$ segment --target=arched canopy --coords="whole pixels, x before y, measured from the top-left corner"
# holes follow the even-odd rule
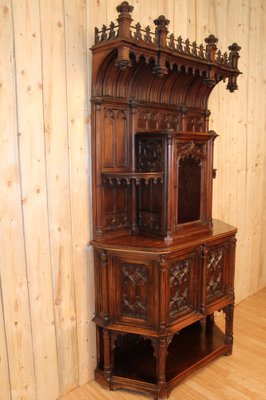
[[[166,73],[161,76],[154,74],[155,59],[151,57],[149,58],[142,54],[138,56],[132,52],[130,54],[131,65],[125,69],[121,70],[116,64],[117,56],[117,50],[113,49],[105,58],[100,65],[94,84],[95,88],[94,94],[98,97],[123,99],[127,101],[135,101],[141,103],[153,103],[177,106],[185,105],[186,107],[196,109],[206,109],[209,96],[214,86],[206,83],[207,74],[205,70],[189,67],[181,63],[166,63]],[[224,77],[220,76],[216,78],[217,83]]]

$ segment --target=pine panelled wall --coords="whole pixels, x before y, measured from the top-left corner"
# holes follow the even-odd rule
[[[95,365],[95,326],[91,322],[94,306],[94,289],[92,255],[86,245],[91,236],[90,149],[90,103],[91,55],[88,49],[92,45],[95,25],[107,24],[115,17],[117,0],[0,0],[0,173],[1,181],[0,220],[0,400],[54,400],[64,393],[92,379]],[[211,33],[219,38],[219,47],[226,51],[225,44],[235,41],[241,45],[239,89],[233,96],[218,85],[211,96],[211,128],[223,134],[215,141],[215,166],[218,175],[214,183],[214,216],[238,227],[238,238],[236,270],[236,301],[238,302],[266,286],[266,133],[266,46],[266,0],[132,0],[135,20],[145,26],[153,23],[150,15],[166,15],[171,21],[169,31],[200,42]]]

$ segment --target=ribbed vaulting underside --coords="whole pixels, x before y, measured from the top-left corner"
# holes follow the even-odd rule
[[[154,103],[178,106],[185,105],[186,107],[203,110],[207,108],[207,104],[209,96],[213,88],[208,86],[204,82],[206,76],[206,72],[197,69],[187,68],[180,63],[179,65],[175,64],[171,65],[167,64],[167,73],[161,77],[153,73],[155,62],[152,58],[148,60],[141,56],[136,59],[135,55],[131,53],[132,65],[124,70],[120,70],[115,64],[118,52],[112,51],[105,59],[102,63],[97,76],[95,95],[99,96],[135,101],[143,103]],[[218,77],[217,83],[223,78]]]

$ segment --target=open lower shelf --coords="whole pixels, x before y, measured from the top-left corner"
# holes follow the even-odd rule
[[[168,348],[168,355],[166,359],[166,382],[169,383],[173,380],[180,380],[193,370],[199,367],[219,355],[226,352],[227,347],[225,344],[225,335],[214,323],[206,326],[201,326],[200,323],[196,323],[184,329],[174,336]],[[153,354],[154,351],[150,341],[141,337],[135,344],[131,344],[128,348],[120,352],[117,350],[115,357],[115,361],[113,373],[114,376],[154,384],[156,384],[156,360]]]

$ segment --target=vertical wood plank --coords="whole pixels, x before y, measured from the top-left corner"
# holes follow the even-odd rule
[[[179,0],[175,0],[177,1],[173,1],[174,5],[173,14],[174,14],[173,21],[173,32],[176,37],[181,36],[184,40],[188,38],[192,41],[196,40],[196,7],[195,0],[189,0],[185,1]]]
[[[142,0],[131,0],[130,3],[134,8],[133,13],[133,20],[132,24],[135,24],[139,22],[141,23],[143,22],[140,22],[142,17],[141,14],[140,4]],[[143,28],[144,28],[148,25],[146,23],[145,25],[145,20],[142,27]],[[117,5],[119,4],[118,2]]]
[[[196,40],[196,28],[197,24],[196,15],[196,9],[197,1],[193,0],[187,0],[187,7],[188,11],[187,16],[187,37],[192,41]],[[200,3],[199,1],[199,5],[200,7]]]
[[[1,284],[1,278],[0,280],[0,375],[1,379],[0,392],[0,399],[4,399],[9,400],[11,399],[11,394],[10,381],[9,370],[6,341],[6,331],[4,322],[3,305],[3,300]]]
[[[90,352],[88,372],[89,379],[92,379],[94,375],[94,370],[96,366],[96,333],[95,324],[91,322],[92,317],[95,311],[95,299],[94,276],[94,269],[93,250],[91,246],[89,246],[86,253],[87,275],[87,288],[86,288],[88,295],[88,311],[89,321],[88,325],[89,335],[87,345]],[[94,42],[94,28],[98,26],[99,30],[103,23],[106,23],[107,13],[107,7],[106,0],[91,0],[86,3],[86,15],[87,37],[87,49],[90,49]],[[92,237],[92,197],[91,188],[92,184],[91,161],[91,105],[90,101],[91,91],[92,61],[91,51],[87,51],[87,75],[88,79],[87,83],[88,95],[88,122],[89,120],[88,129],[88,174],[89,196],[88,206],[89,205],[90,236],[88,239]],[[82,374],[79,379],[83,379]]]
[[[87,275],[88,279],[87,283],[88,299],[88,307],[89,323],[88,327],[89,331],[89,336],[87,346],[90,351],[90,359],[88,373],[91,380],[94,375],[94,370],[96,366],[96,333],[95,324],[90,322],[95,310],[95,299],[94,276],[94,269],[93,250],[90,245],[87,250],[87,256],[86,260],[87,266]],[[91,0],[86,3],[86,15],[87,37],[87,50],[94,44],[94,27],[98,27],[100,29],[103,23],[107,24],[107,7],[106,0]],[[87,83],[88,93],[88,122],[89,120],[88,129],[88,173],[89,195],[89,205],[90,239],[92,236],[92,200],[91,187],[92,183],[91,164],[91,105],[90,101],[91,91],[92,60],[91,50],[87,52],[87,73],[88,79]]]
[[[52,287],[47,206],[45,159],[45,149],[43,125],[42,69],[39,3],[34,0],[18,0],[13,3],[14,23],[14,33],[16,56],[16,71],[19,143],[21,172],[22,202],[24,222],[24,229],[28,280],[30,300],[36,381],[37,398],[41,400],[47,399],[53,399],[59,396],[57,360],[55,328],[53,306],[53,292]]]
[[[115,0],[107,0],[105,6],[104,3],[102,3],[101,7],[104,5],[106,9],[106,23],[109,28],[109,26],[111,21],[115,22],[116,25],[117,23],[117,21],[116,21],[118,14],[116,7],[122,2],[118,2]],[[131,5],[131,2],[128,3]],[[134,10],[133,13],[134,15]],[[134,22],[133,23],[134,25]]]
[[[265,135],[266,129],[266,119],[265,114],[266,94],[266,46],[261,46],[260,51],[262,56],[259,64],[262,71],[262,76],[263,80],[260,83],[260,90],[262,98],[258,106],[260,113],[260,134],[263,139],[262,144],[263,157],[262,182],[263,194],[262,198],[261,221],[260,253],[259,267],[258,284],[260,289],[266,286],[266,265],[265,248],[266,226],[266,161],[266,139]],[[266,5],[265,1],[261,1],[260,20],[260,33],[259,35],[261,43],[264,43],[266,39]]]
[[[46,152],[49,225],[50,235],[51,261],[54,293],[54,304],[57,340],[59,382],[60,394],[69,391],[78,385],[78,360],[76,318],[74,289],[73,266],[72,234],[70,194],[68,127],[67,123],[68,119],[67,110],[66,66],[64,12],[64,4],[62,0],[52,1],[40,0],[42,45],[43,53],[43,84],[44,106],[44,117]]]
[[[176,37],[180,36],[184,39],[186,39],[187,35],[187,28],[188,8],[188,3],[182,0],[177,0],[172,3],[174,3],[174,7],[173,14],[174,12],[173,19],[173,32],[175,36]]]
[[[79,373],[79,385],[83,384],[92,379],[94,374],[95,346],[94,335],[95,325],[91,322],[94,299],[89,296],[94,291],[88,290],[94,281],[90,266],[90,260],[88,260],[87,244],[90,237],[89,224],[91,217],[89,213],[89,204],[91,200],[91,194],[89,187],[88,169],[90,160],[88,152],[88,138],[87,125],[88,103],[86,61],[86,0],[75,1],[65,0],[66,55],[67,85],[68,97],[67,101],[68,111],[68,127],[70,159],[70,184],[72,231],[73,265],[76,307]]]
[[[158,5],[157,1],[151,1],[153,2],[140,0],[139,4],[140,16],[140,21],[141,25],[145,26],[149,25],[150,26],[152,31],[154,31],[154,19],[155,19],[159,16],[158,11]]]
[[[164,15],[170,22],[168,26],[168,28],[170,35],[173,31],[174,27],[174,4],[173,0],[166,0],[162,2],[163,1],[158,0],[157,3],[157,15],[154,17],[156,18],[161,15]]]
[[[211,33],[215,34],[215,19],[211,18],[209,18],[209,0],[201,0],[200,2],[196,1],[195,18],[195,30],[196,36],[195,40],[196,40],[198,44],[203,43],[204,43],[205,46],[204,39]]]
[[[1,56],[0,69],[0,163],[1,198],[0,207],[0,232],[1,254],[0,269],[6,338],[10,376],[11,396],[12,400],[27,399],[32,400],[36,398],[31,325],[28,294],[23,232],[23,221],[21,205],[20,171],[19,166],[19,153],[17,137],[17,127],[15,73],[13,38],[13,22],[11,1],[0,0],[0,52]]]
[[[247,279],[243,273],[243,256],[246,245],[246,220],[244,216],[246,215],[246,194],[244,195],[246,184],[246,180],[247,124],[246,112],[247,108],[247,81],[248,75],[247,66],[245,63],[247,52],[248,26],[248,13],[242,3],[234,2],[215,2],[211,1],[209,4],[209,16],[214,17],[216,24],[213,32],[219,39],[218,45],[221,47],[223,52],[227,51],[227,45],[237,41],[242,46],[240,62],[239,61],[240,69],[244,74],[240,76],[239,83],[239,90],[232,95],[224,87],[222,83],[215,89],[211,97],[210,108],[212,111],[211,124],[211,128],[217,131],[221,136],[216,140],[215,147],[215,166],[218,170],[217,178],[214,182],[214,204],[213,211],[214,217],[219,218],[238,227],[238,237],[236,275],[236,301],[238,302],[241,297],[241,291],[243,287],[243,281],[239,275],[242,274],[243,279]],[[220,18],[221,15],[227,15],[227,18]],[[239,24],[242,24],[241,31]]]
[[[252,194],[247,196],[247,210],[249,210],[249,219],[247,225],[248,246],[250,251],[246,255],[247,271],[248,273],[246,287],[248,292],[253,294],[258,287],[259,283],[260,267],[260,253],[261,219],[263,192],[263,144],[263,131],[261,125],[261,116],[265,114],[265,107],[263,112],[260,107],[261,102],[265,100],[265,91],[262,90],[263,80],[263,72],[261,62],[262,59],[260,29],[260,22],[261,4],[263,0],[250,1],[250,18],[249,41],[248,45],[249,50],[248,65],[249,76],[248,85],[248,101],[247,120],[249,133],[247,137],[247,187],[246,194]],[[257,265],[256,271],[253,269],[252,265]]]

